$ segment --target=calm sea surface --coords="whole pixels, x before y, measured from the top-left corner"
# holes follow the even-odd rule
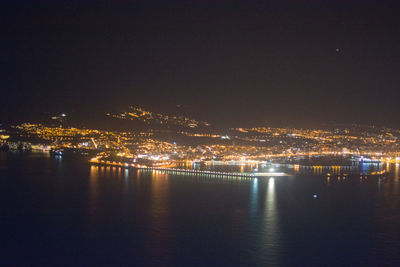
[[[216,266],[237,265],[331,265],[400,265],[400,198],[399,165],[389,166],[391,173],[384,178],[374,177],[362,179],[358,176],[350,176],[345,179],[330,178],[329,182],[325,176],[303,176],[264,177],[256,179],[216,178],[205,176],[174,175],[148,171],[126,170],[121,168],[92,166],[83,159],[59,158],[40,154],[0,153],[0,265],[149,265],[212,265]]]

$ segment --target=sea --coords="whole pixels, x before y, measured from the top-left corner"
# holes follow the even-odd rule
[[[256,178],[184,174],[91,165],[86,158],[53,156],[43,153],[0,152],[0,266],[92,266],[311,266],[400,266],[400,197],[399,164],[390,164],[384,167],[389,171],[383,175],[362,175],[353,173],[345,176],[308,173],[275,176],[264,176]]]

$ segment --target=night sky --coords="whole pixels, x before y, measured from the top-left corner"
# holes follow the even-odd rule
[[[217,1],[14,1],[2,1],[0,11],[1,47],[1,80],[0,121],[29,118],[45,111],[57,112],[72,110],[84,112],[123,108],[129,105],[139,105],[159,111],[168,111],[180,104],[188,115],[222,125],[247,125],[253,123],[311,125],[330,122],[374,124],[400,127],[400,87],[400,1]]]

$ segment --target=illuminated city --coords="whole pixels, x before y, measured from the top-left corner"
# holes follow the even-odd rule
[[[168,115],[156,114],[156,118],[165,118],[155,124],[158,126],[164,123],[164,128],[148,126],[146,130],[129,132],[106,130],[84,129],[59,125],[51,127],[40,124],[24,123],[2,131],[2,150],[34,150],[41,151],[62,157],[77,153],[85,157],[91,164],[103,166],[115,166],[123,168],[144,169],[151,169],[166,172],[212,175],[254,178],[258,176],[277,176],[298,173],[302,170],[312,169],[315,174],[330,176],[331,174],[345,177],[350,173],[360,172],[360,175],[384,175],[387,169],[372,169],[368,172],[362,169],[362,162],[375,162],[381,164],[400,163],[400,130],[382,128],[354,126],[342,129],[336,128],[332,130],[259,127],[249,128],[232,128],[224,131],[212,128],[206,123],[202,124],[203,128],[192,130],[201,124],[195,120],[181,116],[184,120],[168,119]],[[128,120],[138,120],[147,124],[153,120],[153,112],[131,107],[133,111],[139,113]],[[252,169],[244,168],[229,172],[215,170],[214,165],[255,165]],[[275,165],[285,166],[285,171],[275,172]],[[124,113],[114,118],[125,120],[130,113]],[[67,115],[63,114],[63,120],[67,120]],[[170,125],[175,126],[171,130]]]

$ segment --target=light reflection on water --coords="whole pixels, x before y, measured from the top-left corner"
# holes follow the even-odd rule
[[[393,189],[393,195],[398,195],[399,193],[399,185],[400,187],[399,178],[400,180],[399,174],[400,176],[399,171],[399,163],[395,163],[397,164],[394,164],[393,181],[394,184]]]
[[[258,210],[258,178],[255,178],[252,183],[251,197],[250,202],[250,214],[253,218],[255,216]]]
[[[104,167],[92,166],[90,167],[89,188],[88,192],[89,198],[89,203],[88,208],[89,206],[88,215],[89,219],[92,219],[96,217],[98,209],[99,188],[99,173],[103,172],[104,171]]]
[[[262,231],[263,236],[262,240],[263,240],[262,244],[264,245],[264,253],[268,260],[272,264],[278,264],[279,262],[280,249],[279,232],[279,223],[277,211],[275,189],[275,178],[269,178],[267,184],[268,188],[266,193],[265,204],[265,208],[263,217],[264,227]]]
[[[168,240],[170,236],[169,229],[170,229],[169,222],[169,186],[168,175],[156,171],[152,173],[151,181],[150,204],[150,227],[151,231],[148,232],[149,238],[149,242],[146,246],[152,255],[160,255],[168,249]]]

